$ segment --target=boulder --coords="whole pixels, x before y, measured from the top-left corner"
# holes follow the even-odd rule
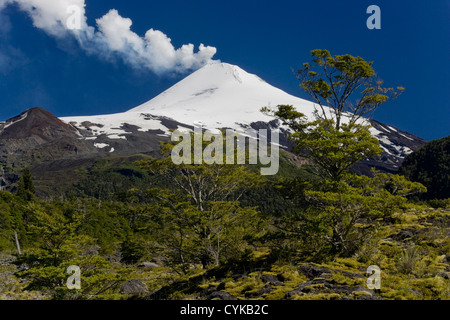
[[[121,292],[122,294],[135,295],[143,295],[147,293],[147,288],[145,284],[141,281],[137,279],[133,279],[126,282],[121,286]]]
[[[161,267],[159,265],[153,262],[143,262],[139,264],[138,267],[139,268],[148,269]]]
[[[213,291],[207,298],[210,300],[214,299],[225,300],[235,300],[235,297],[230,295],[229,293],[222,291]]]
[[[270,285],[277,286],[283,285],[283,283],[279,281],[279,280],[276,276],[272,275],[263,275],[261,278],[261,280],[270,284]]]
[[[412,239],[418,232],[419,231],[413,228],[407,228],[400,231],[396,234],[391,235],[387,238],[397,241],[404,241]]]
[[[450,274],[446,272],[440,272],[438,273],[437,274],[437,275],[445,279],[450,280]]]
[[[329,274],[330,272],[330,270],[328,268],[320,267],[308,264],[304,264],[306,265],[301,265],[298,267],[298,271],[302,273],[311,280],[320,276],[323,274]]]
[[[262,296],[262,295],[270,293],[272,290],[272,286],[269,284],[268,283],[265,287],[255,292],[248,292],[244,295],[248,298],[257,298]]]

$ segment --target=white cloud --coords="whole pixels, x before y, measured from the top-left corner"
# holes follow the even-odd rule
[[[180,49],[175,49],[169,37],[161,31],[152,29],[148,30],[143,38],[131,30],[133,23],[131,19],[122,17],[115,9],[110,10],[107,14],[96,20],[97,28],[88,25],[85,13],[86,0],[0,0],[0,9],[10,3],[16,3],[20,9],[28,13],[32,20],[34,26],[55,37],[62,38],[70,35],[75,37],[82,48],[91,54],[96,54],[107,59],[115,54],[132,66],[138,68],[146,68],[158,74],[175,71],[182,72],[198,68],[210,61],[217,52],[216,48],[201,44],[196,53],[193,44],[184,44]],[[67,20],[74,15],[67,10],[71,6],[78,6],[80,15],[80,27],[77,31],[68,28]]]
[[[169,37],[161,31],[152,29],[148,30],[143,38],[131,30],[132,23],[131,19],[121,17],[117,10],[113,9],[97,21],[99,32],[95,36],[103,38],[108,45],[110,50],[114,51],[120,54],[127,62],[136,66],[146,67],[157,73],[162,73],[171,70],[180,71],[197,68],[208,62],[216,53],[216,48],[200,45],[198,53],[194,53],[194,47],[192,44],[184,45],[178,50],[175,49]]]
[[[106,15],[96,21],[99,29],[108,42],[109,46],[112,50],[121,51],[127,46],[131,46],[131,48],[137,51],[142,49],[142,39],[138,35],[131,31],[132,20],[128,18],[124,18],[119,15],[117,10],[114,9],[109,11]]]
[[[80,11],[80,16],[81,28],[83,29],[87,28],[85,12],[85,0],[10,0],[8,1],[17,3],[20,8],[28,13],[32,20],[35,27],[43,30],[50,35],[59,36],[64,35],[67,31],[67,21],[71,14],[67,10],[72,6],[76,6]]]

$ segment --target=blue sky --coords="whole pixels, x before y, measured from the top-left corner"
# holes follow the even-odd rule
[[[328,49],[333,54],[351,54],[374,62],[374,68],[387,86],[404,86],[407,90],[398,99],[381,106],[374,115],[375,119],[428,140],[438,139],[450,135],[450,0],[416,1],[393,0],[304,1],[300,0],[280,1],[229,0],[225,1],[171,0],[162,1],[120,0],[86,0],[86,24],[99,30],[96,21],[115,8],[121,17],[131,19],[133,23],[131,30],[142,38],[149,29],[159,30],[170,38],[176,50],[185,44],[194,44],[196,53],[200,44],[217,48],[214,59],[238,65],[246,71],[256,74],[271,84],[291,94],[304,98],[309,98],[300,88],[291,70],[301,67],[302,63],[310,60],[310,50],[320,48]],[[43,107],[58,116],[89,115],[123,112],[149,100],[189,74],[187,70],[166,68],[162,71],[151,61],[148,67],[131,62],[129,58],[84,46],[71,35],[50,34],[49,29],[35,27],[36,23],[27,11],[14,4],[5,7],[0,13],[0,120],[5,120],[31,107]],[[374,4],[381,8],[381,30],[370,30],[366,28],[367,7]],[[188,57],[200,61],[197,54]],[[32,3],[37,0],[18,0]]]

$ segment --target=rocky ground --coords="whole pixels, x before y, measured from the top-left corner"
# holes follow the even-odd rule
[[[136,299],[159,300],[163,299],[226,300],[317,300],[325,299],[342,300],[450,300],[450,210],[426,208],[418,206],[394,215],[394,220],[382,226],[374,237],[367,240],[357,255],[346,258],[335,258],[323,263],[316,263],[301,261],[274,261],[266,250],[256,251],[248,261],[231,262],[208,270],[194,269],[187,275],[178,275],[159,261],[141,261],[135,265],[126,266],[132,277],[120,286],[120,299]],[[35,300],[51,298],[40,292],[25,290],[27,283],[14,275],[25,266],[15,266],[13,256],[1,255],[0,260],[0,300],[14,299],[25,300],[30,299]],[[367,269],[369,265],[378,265],[381,270],[381,288],[372,290],[367,287]]]

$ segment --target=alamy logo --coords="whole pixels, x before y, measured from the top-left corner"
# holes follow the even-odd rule
[[[67,274],[68,274],[72,275],[67,279],[66,285],[69,290],[75,290],[73,289],[80,290],[81,288],[81,270],[79,266],[72,265],[67,268]]]
[[[82,11],[80,7],[76,5],[72,5],[67,8],[67,14],[69,14],[69,16],[66,21],[66,25],[67,29],[72,30],[79,30],[81,29]]]
[[[370,275],[367,280],[366,284],[368,289],[380,289],[381,287],[381,268],[375,265],[372,265],[367,268],[367,274],[369,274]]]
[[[367,14],[371,14],[367,20],[366,24],[368,29],[372,30],[375,29],[381,29],[381,10],[379,6],[375,5],[372,5],[368,7],[366,12]]]
[[[279,167],[279,132],[270,129],[270,142],[268,137],[269,130],[265,129],[256,130],[250,129],[240,132],[229,129],[225,131],[225,137],[223,131],[217,130],[206,130],[205,133],[201,127],[195,125],[193,134],[188,131],[175,130],[170,137],[173,142],[180,142],[172,148],[171,159],[175,165],[186,164],[250,164],[255,165],[259,164],[266,167],[261,167],[261,175],[274,175],[278,173]]]

